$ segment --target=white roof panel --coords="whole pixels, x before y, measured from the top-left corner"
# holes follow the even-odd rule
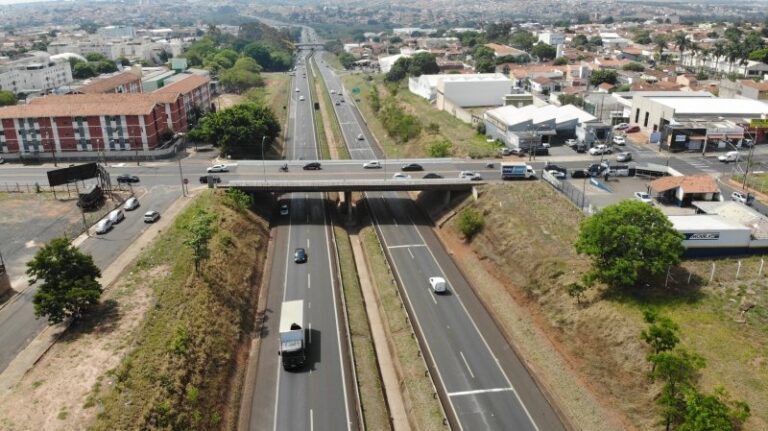
[[[673,108],[676,115],[758,115],[768,114],[768,104],[757,100],[741,99],[713,98],[707,99],[706,102],[696,98],[680,97],[668,97],[666,98],[650,98],[655,102]]]

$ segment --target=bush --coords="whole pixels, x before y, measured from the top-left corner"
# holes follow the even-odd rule
[[[427,152],[430,157],[449,157],[452,153],[452,143],[446,140],[438,141],[431,144],[427,147]]]
[[[248,194],[240,190],[236,189],[228,189],[225,195],[224,203],[229,206],[236,210],[240,211],[244,211],[250,208],[253,203],[252,197]]]
[[[461,212],[457,221],[457,227],[460,233],[468,239],[470,239],[484,228],[485,220],[481,212],[473,208],[466,208]]]

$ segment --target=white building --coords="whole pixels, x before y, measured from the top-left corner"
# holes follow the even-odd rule
[[[485,111],[483,118],[487,136],[502,141],[508,146],[522,148],[530,145],[532,141],[544,142],[560,141],[577,136],[577,129],[591,123],[595,122],[596,118],[588,113],[572,105],[559,106],[549,105],[542,106],[530,105],[519,108],[511,105]]]
[[[53,42],[46,48],[49,54],[73,53],[85,56],[90,53],[98,53],[111,60],[116,60],[123,57],[138,61],[153,61],[160,51],[166,51],[173,55],[180,55],[183,49],[183,45],[180,40],[176,39],[170,41],[164,40],[154,40],[148,37],[125,39],[104,39],[97,37],[78,40],[64,40]]]
[[[605,32],[599,34],[602,41],[604,47],[609,48],[621,48],[625,47],[629,45],[630,41],[620,36],[614,32]]]
[[[136,32],[134,27],[130,26],[121,26],[123,25],[116,26],[112,26],[102,27],[97,30],[96,34],[101,37],[105,39],[117,39],[126,38],[131,39],[136,36]]]
[[[403,57],[407,58],[418,53],[425,52],[429,52],[425,50],[414,50],[403,48],[400,54],[395,54],[395,55],[379,57],[378,60],[381,73],[388,73],[395,62],[399,59]]]
[[[42,92],[66,85],[73,81],[70,63],[65,59],[52,60],[49,54],[37,51],[28,53],[26,57],[0,66],[0,89],[10,91],[14,93],[31,93]]]
[[[538,34],[538,41],[547,44],[551,46],[556,46],[561,45],[565,43],[565,35],[561,33],[553,32],[542,32]]]
[[[461,107],[497,106],[503,105],[503,96],[512,92],[512,81],[502,73],[487,73],[485,74],[459,74],[425,75],[409,78],[409,90],[431,102],[435,102],[442,98],[447,98],[455,105]]]

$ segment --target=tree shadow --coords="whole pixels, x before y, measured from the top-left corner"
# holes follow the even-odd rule
[[[122,313],[118,302],[113,299],[108,299],[98,304],[79,320],[74,321],[62,335],[60,339],[65,342],[74,341],[86,334],[104,335],[110,333],[117,329]]]
[[[681,267],[673,267],[667,273],[654,277],[645,277],[633,287],[625,288],[606,289],[601,293],[600,298],[626,304],[632,304],[646,306],[664,306],[686,304],[693,304],[698,302],[705,296],[701,289],[707,284],[705,279]]]

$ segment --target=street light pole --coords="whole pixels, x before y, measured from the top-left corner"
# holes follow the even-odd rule
[[[756,142],[753,135],[747,131],[747,133],[751,140],[751,144],[750,149],[747,160],[742,186],[742,190],[746,189],[746,185],[748,177],[750,170],[752,159]],[[743,143],[743,138],[742,141]]]
[[[266,170],[265,159],[264,150],[266,135],[264,135],[262,139],[261,146],[261,151],[262,159],[263,171],[264,181],[266,184]]]

